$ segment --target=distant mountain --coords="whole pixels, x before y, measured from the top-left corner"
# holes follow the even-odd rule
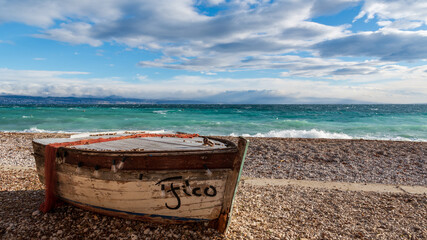
[[[24,105],[29,104],[89,104],[200,104],[205,102],[189,100],[166,100],[146,99],[126,98],[115,96],[103,97],[46,97],[30,96],[8,95],[0,95],[0,104],[20,104]]]
[[[217,94],[196,99],[190,100],[158,99],[150,99],[124,98],[119,96],[99,97],[94,97],[90,96],[84,97],[48,97],[30,96],[8,95],[0,95],[0,105],[11,104],[19,104],[23,105],[30,104],[48,105],[85,104],[374,104],[369,102],[357,101],[349,99],[327,98],[317,98],[313,97],[303,98],[298,98],[286,96],[275,95],[271,90],[266,90],[262,91],[227,91]]]
[[[293,97],[274,94],[274,91],[268,90],[251,90],[247,91],[227,91],[214,95],[202,98],[200,98],[201,101],[209,103],[239,104],[371,104],[373,103],[361,101],[349,99],[331,98],[321,98],[311,97],[299,98]]]

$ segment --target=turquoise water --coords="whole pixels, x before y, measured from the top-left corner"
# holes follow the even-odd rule
[[[195,133],[206,135],[238,135],[268,137],[298,137],[321,138],[352,138],[427,141],[427,105],[150,105],[117,105],[21,106],[4,105],[0,107],[0,131],[37,132],[82,132],[132,130],[169,131],[177,131]]]

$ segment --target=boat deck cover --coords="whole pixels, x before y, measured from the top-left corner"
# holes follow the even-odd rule
[[[145,137],[143,138],[131,138],[112,141],[96,143],[84,145],[80,145],[69,147],[72,148],[84,150],[105,151],[139,151],[143,152],[152,151],[179,151],[206,150],[223,149],[227,148],[226,144],[216,140],[210,139],[208,140],[211,142],[210,146],[204,143],[204,137],[185,138],[165,137]],[[55,143],[69,142],[86,139],[99,138],[109,138],[122,136],[126,136],[126,134],[119,134],[115,135],[92,136],[81,138],[58,138],[36,139],[35,142],[45,145]]]

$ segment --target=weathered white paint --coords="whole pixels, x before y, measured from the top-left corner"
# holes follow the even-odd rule
[[[94,177],[92,169],[81,167],[77,172],[77,167],[66,163],[57,166],[57,174],[58,178],[57,191],[58,196],[71,201],[102,208],[142,214],[155,215],[161,215],[184,218],[209,219],[209,220],[218,218],[223,203],[224,193],[227,177],[232,171],[228,169],[212,169],[212,175],[208,176],[204,170],[144,171],[119,171],[115,173],[106,169],[99,169],[100,178]],[[172,194],[171,187],[173,182],[173,187],[180,187],[175,190],[180,200],[180,207],[177,209],[170,209],[166,207],[165,203],[170,207],[176,207],[178,203],[177,197]],[[182,178],[164,182],[157,184],[160,180],[181,175]],[[203,191],[208,188],[208,194],[213,194],[213,190],[209,186],[213,186],[216,190],[216,196],[207,196]],[[44,176],[44,167],[37,167],[39,175]],[[201,190],[197,192],[203,196],[195,196],[191,190],[198,188]],[[186,187],[185,180],[189,180],[190,188]],[[163,183],[165,188],[163,197],[161,186]],[[184,193],[184,189],[191,195],[190,197]],[[138,179],[141,172],[143,175],[142,179]]]

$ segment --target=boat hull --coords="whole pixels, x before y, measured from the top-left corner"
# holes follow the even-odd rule
[[[106,215],[162,223],[174,223],[207,222],[221,232],[226,230],[231,214],[232,203],[243,163],[244,153],[248,147],[246,139],[240,139],[238,147],[209,151],[145,152],[104,152],[84,151],[66,148],[59,148],[56,155],[56,173],[57,179],[55,195],[64,201],[81,208]],[[44,183],[45,145],[33,141],[35,160],[40,181]],[[126,163],[121,170],[112,169],[112,161],[126,158]]]

